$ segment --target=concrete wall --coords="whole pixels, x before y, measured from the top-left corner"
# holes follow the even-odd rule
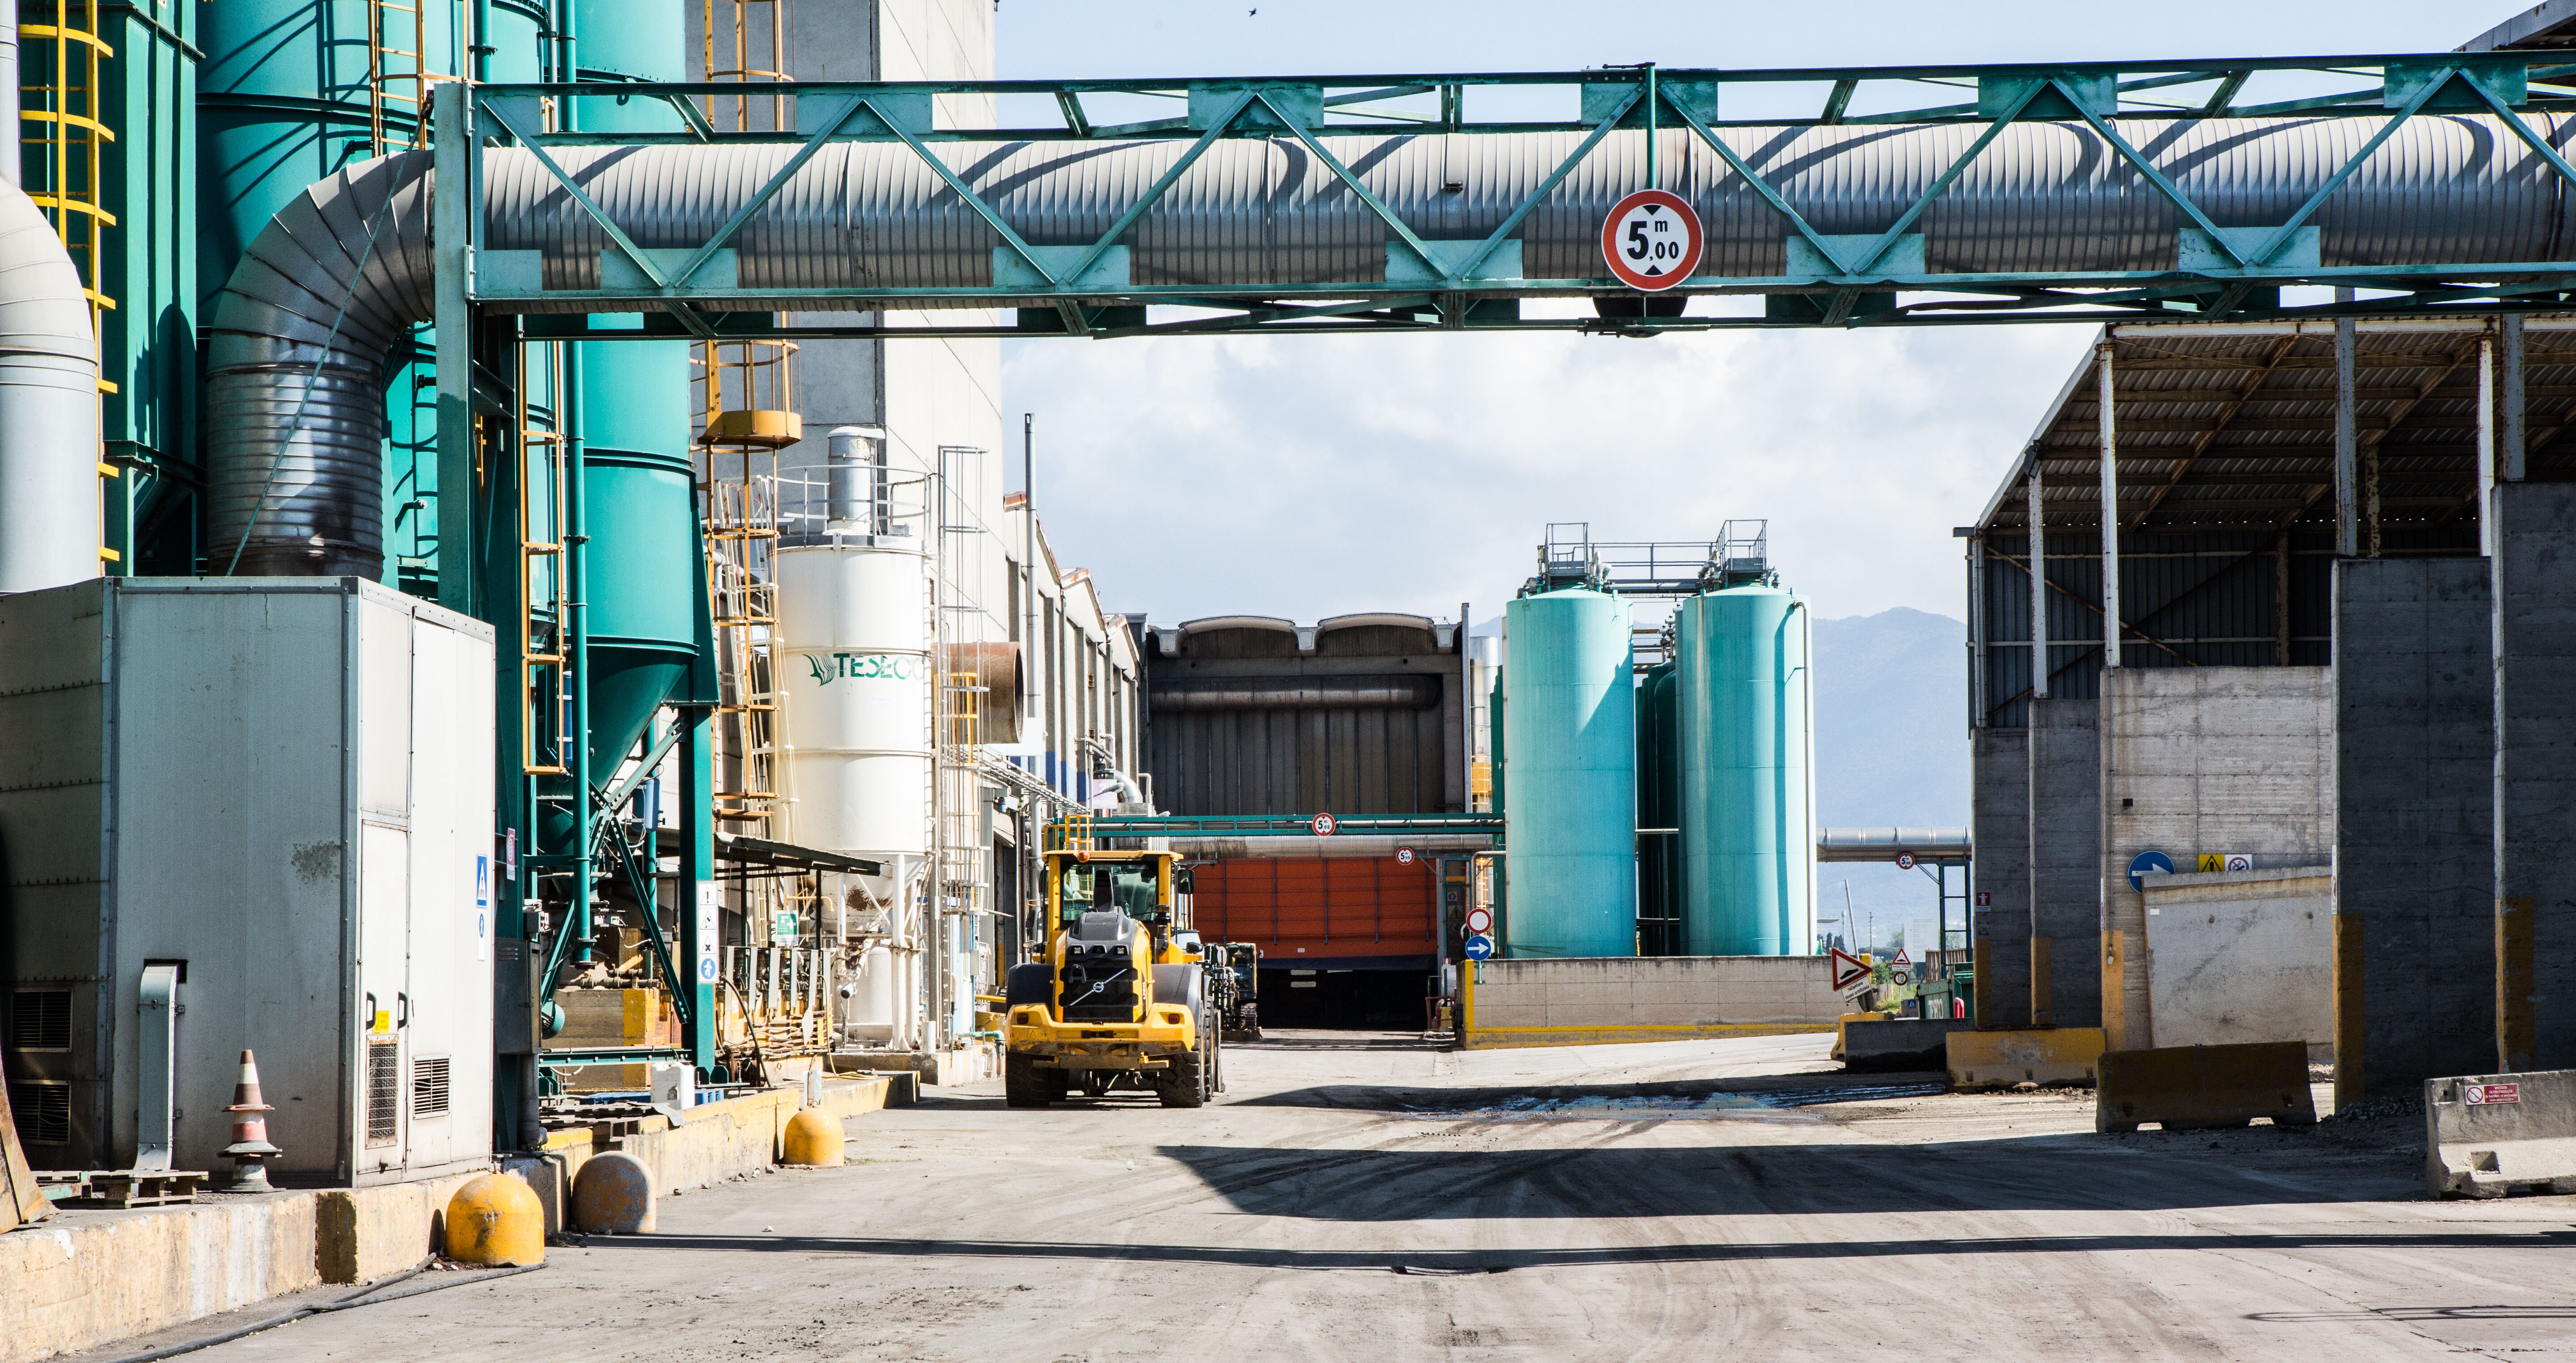
[[[542,1160],[512,1160],[511,1167],[529,1180],[546,1209],[549,1235],[562,1230],[563,1191],[591,1157],[617,1150],[641,1160],[653,1176],[653,1187],[660,1193],[707,1186],[738,1174],[771,1166],[780,1157],[785,1126],[803,1106],[802,1089],[781,1089],[692,1108],[678,1127],[659,1115],[640,1119],[633,1134],[612,1137],[596,1126],[551,1132]],[[819,1107],[842,1121],[906,1101],[919,1090],[912,1076],[870,1076],[826,1079]]]
[[[2036,1025],[2091,1027],[2101,1025],[2102,1007],[2099,978],[2101,841],[2100,702],[2092,699],[2053,699],[2032,701],[2029,735],[2031,1021]]]
[[[2482,1072],[2494,1064],[2493,802],[2494,766],[2489,566],[2483,558],[2347,560],[2335,565],[2336,865],[2338,964],[2342,979],[2336,1057],[2339,1105],[2379,1092],[2414,1092],[2424,1078]]]
[[[1846,1005],[1832,986],[1827,957],[1612,957],[1493,961],[1469,968],[1465,1009],[1467,1048],[1653,1041],[1690,1037],[1830,1030]]]
[[[2026,730],[1987,728],[1972,732],[1973,891],[1987,900],[1984,907],[1972,908],[1976,970],[1976,1011],[1980,1026],[2020,1027],[2028,1025],[2030,993],[2029,965],[2030,911],[2029,735]]]
[[[425,1262],[442,1238],[445,1206],[470,1175],[346,1190],[285,1192],[212,1204],[118,1211],[73,1209],[0,1237],[0,1363],[20,1363],[171,1327],[322,1283],[370,1282]],[[802,1105],[801,1090],[785,1089],[704,1105],[676,1129],[660,1117],[643,1119],[636,1134],[605,1140],[590,1127],[554,1133],[544,1158],[510,1160],[547,1206],[549,1234],[560,1230],[561,1185],[594,1153],[619,1148],[643,1158],[661,1190],[701,1186],[775,1163],[786,1123]],[[919,1088],[907,1075],[829,1079],[823,1085],[821,1107],[844,1119],[908,1100]]]
[[[2576,623],[2576,555],[2566,548],[2576,537],[2576,484],[2500,484],[2494,491],[2493,627],[2495,754],[2494,785],[2494,891],[2497,913],[2499,1070],[2552,1070],[2576,1066],[2576,924],[2576,824],[2567,815],[2576,802]]]
[[[2129,862],[2143,850],[2163,851],[2179,869],[2195,868],[2199,853],[2249,853],[2260,867],[2329,864],[2334,837],[2334,691],[2331,671],[2325,668],[2203,667],[2119,670],[2105,678],[2102,705],[2103,840],[2099,870],[2105,931],[2104,988],[2119,987],[2104,1003],[2103,1024],[2110,1050],[2171,1045],[2154,1030],[2148,975],[2157,926],[2126,876]]]
[[[2321,867],[2147,876],[2144,900],[2152,951],[2147,954],[2148,985],[2155,1043],[2158,1048],[2301,1040],[2315,1063],[2333,1059],[2332,874]]]

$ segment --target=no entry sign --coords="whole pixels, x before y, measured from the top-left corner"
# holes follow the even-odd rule
[[[1697,271],[1704,245],[1702,225],[1687,201],[1668,191],[1640,190],[1621,199],[1608,213],[1602,231],[1602,251],[1613,277],[1632,288],[1653,293],[1672,288]]]

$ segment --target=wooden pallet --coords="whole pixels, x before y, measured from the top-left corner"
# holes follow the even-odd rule
[[[193,1203],[197,1194],[199,1181],[207,1177],[203,1171],[121,1170],[88,1173],[89,1192],[84,1200],[101,1201],[112,1207],[125,1208]]]
[[[35,1184],[46,1197],[55,1203],[89,1196],[88,1174],[80,1171],[54,1171],[36,1170],[34,1174]]]

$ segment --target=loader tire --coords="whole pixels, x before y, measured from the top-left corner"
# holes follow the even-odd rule
[[[1040,1108],[1048,1106],[1052,1099],[1062,1096],[1061,1082],[1053,1073],[1039,1070],[1032,1056],[1012,1054],[1005,1057],[1005,1090],[1006,1106],[1013,1108]]]
[[[1162,1083],[1158,1087],[1158,1097],[1162,1106],[1169,1108],[1197,1108],[1204,1105],[1206,1080],[1204,1060],[1204,1048],[1195,1049],[1172,1056]]]

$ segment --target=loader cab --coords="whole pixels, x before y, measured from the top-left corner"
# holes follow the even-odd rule
[[[1160,961],[1171,948],[1174,934],[1190,932],[1189,873],[1172,853],[1137,851],[1059,851],[1047,853],[1046,892],[1050,916],[1061,932],[1073,929],[1085,913],[1118,912],[1145,924],[1151,932],[1154,958]]]

